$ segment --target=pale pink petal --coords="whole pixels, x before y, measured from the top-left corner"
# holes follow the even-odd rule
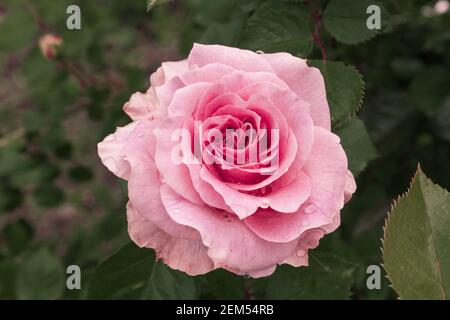
[[[228,269],[239,270],[244,273],[248,271],[265,269],[270,267],[285,259],[290,255],[297,245],[297,241],[280,244],[273,243],[263,240],[247,228],[243,222],[233,215],[223,211],[204,206],[199,206],[185,200],[178,195],[166,185],[161,185],[161,198],[168,213],[177,223],[189,226],[199,231],[202,238],[203,244],[209,248],[208,254],[216,266],[220,267],[227,266]]]
[[[297,159],[297,164],[300,169],[303,166],[311,151],[313,143],[313,122],[311,117],[310,106],[290,90],[283,89],[271,83],[255,83],[247,86],[240,90],[238,93],[243,99],[248,100],[258,95],[262,94],[270,100],[273,104],[286,118],[290,128],[294,133],[297,139],[298,146]]]
[[[269,63],[265,61],[257,54],[251,51],[219,45],[204,45],[195,43],[188,57],[188,62],[190,65],[194,65],[202,66],[213,63],[221,63],[232,67],[238,70],[253,72],[261,71],[272,72],[273,71]]]
[[[157,117],[161,115],[159,111],[159,102],[156,96],[156,94],[153,88],[151,88],[145,93],[137,92],[133,94],[128,102],[124,104],[123,108],[124,112],[128,114],[134,121],[146,119],[152,119],[153,117]]]
[[[195,189],[191,180],[188,167],[181,161],[183,159],[178,159],[176,153],[177,150],[181,151],[181,145],[183,137],[181,129],[183,126],[183,119],[178,117],[179,118],[169,118],[162,122],[162,123],[154,132],[156,140],[155,162],[161,177],[173,190],[186,199],[197,204],[204,204],[204,203]]]
[[[173,78],[178,77],[184,74],[189,71],[189,68],[188,63],[186,59],[178,61],[163,62],[161,66],[164,73],[164,78],[165,82],[169,81]]]
[[[198,105],[200,100],[205,93],[212,85],[211,83],[203,82],[199,82],[194,84],[187,86],[176,91],[174,95],[168,108],[168,113],[169,117],[176,117],[178,116],[191,117],[195,111]]]
[[[127,142],[131,133],[137,126],[138,122],[133,122],[125,126],[117,128],[116,132],[105,137],[104,140],[97,145],[98,149],[98,153],[100,157],[103,164],[113,173],[117,176],[123,179],[128,179],[130,172],[130,167],[128,162],[123,158],[124,154],[123,154],[122,150],[124,146]]]
[[[332,133],[320,127],[315,127],[315,139],[312,151],[303,169],[306,174],[310,177],[312,184],[311,195],[306,203],[295,213],[286,214],[275,212],[271,210],[261,210],[244,220],[248,227],[261,237],[269,241],[278,242],[292,241],[303,234],[307,230],[318,228],[323,228],[327,233],[336,228],[339,224],[339,212],[343,205],[344,197],[344,185],[347,173],[347,158],[336,136]]]
[[[275,53],[271,54],[260,54],[261,58],[268,62],[272,67],[275,73],[303,100],[310,104],[311,110],[311,114],[315,125],[331,131],[331,122],[330,111],[326,96],[325,84],[323,77],[318,69],[306,65],[306,60],[293,56],[288,53]]]
[[[324,231],[320,229],[311,229],[302,234],[302,235],[299,239],[297,249],[286,259],[281,263],[291,265],[295,267],[307,266],[309,265],[308,260],[308,250],[316,248],[319,244],[320,239],[325,235]]]
[[[154,87],[160,86],[165,83],[165,77],[164,72],[162,67],[159,67],[155,72],[151,74],[150,79],[151,86]]]
[[[349,170],[348,169],[346,178],[344,194],[345,202],[348,202],[352,197],[352,196],[356,191],[356,183],[353,175],[351,171]]]
[[[314,144],[310,155],[303,169],[310,177],[313,182],[312,194],[309,200],[321,210],[325,214],[330,215],[340,211],[344,204],[344,189],[347,175],[348,165],[347,157],[339,141],[339,137],[323,128],[319,127],[314,127]]]
[[[231,73],[235,70],[231,67],[223,64],[217,63],[211,63],[213,64],[208,64],[204,66],[191,69],[186,73],[180,76],[181,80],[187,85],[194,84],[194,83],[203,82],[214,83],[221,79],[224,76]]]
[[[130,171],[128,182],[128,194],[133,207],[137,210],[148,220],[154,223],[165,232],[173,236],[189,239],[198,239],[199,235],[197,231],[191,228],[177,224],[167,214],[162,204],[159,189],[162,182],[154,161],[155,146],[156,144],[155,137],[153,132],[158,123],[154,121],[141,121],[133,131],[123,149],[124,159],[129,163]]]
[[[174,95],[175,95],[176,91],[186,86],[184,84],[179,77],[176,77],[166,82],[162,85],[155,88],[156,95],[160,103],[160,108],[167,109],[167,108],[170,104]]]
[[[211,185],[217,193],[221,195],[226,203],[241,220],[251,215],[259,208],[266,208],[269,206],[280,204],[279,200],[271,204],[269,199],[262,197],[249,194],[243,193],[220,180],[207,169],[204,166],[200,171],[200,176],[203,180]],[[278,170],[276,171],[265,180],[264,179],[265,185],[274,181],[287,172],[295,157],[297,149],[297,144],[291,131],[289,135],[286,152],[280,161]],[[288,206],[280,205],[277,209],[285,210]]]
[[[159,228],[153,223],[142,216],[129,202],[127,206],[128,231],[131,239],[140,247],[151,248],[155,250],[157,259],[161,259],[169,266],[173,269],[182,271],[192,276],[204,274],[214,269],[213,263],[207,254],[208,248],[204,246],[200,240],[196,240],[184,239],[170,236]]]
[[[280,243],[290,242],[296,239],[306,231],[315,228],[319,228],[332,222],[332,218],[324,214],[318,210],[312,214],[306,213],[304,208],[309,205],[307,204],[295,213],[281,213],[270,209],[268,210],[259,210],[254,214],[243,220],[250,229],[263,239],[273,242]]]

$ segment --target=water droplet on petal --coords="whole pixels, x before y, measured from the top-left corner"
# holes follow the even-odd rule
[[[302,222],[303,227],[304,226],[306,226],[310,223],[309,222],[305,220],[305,221]]]
[[[270,204],[269,200],[267,199],[263,199],[262,203],[261,204],[261,208],[268,208]]]
[[[140,132],[137,134],[137,138],[138,137],[140,138],[144,136],[144,132]]]
[[[317,209],[315,204],[311,203],[307,205],[304,210],[306,214],[307,213],[310,214],[315,212]]]
[[[256,53],[260,54],[264,54],[264,51],[260,50],[257,50]]]
[[[175,214],[179,214],[180,210],[179,212],[179,209],[174,209],[173,213]]]
[[[306,251],[302,249],[300,249],[296,251],[296,256],[299,258],[303,257],[304,255],[305,257]]]

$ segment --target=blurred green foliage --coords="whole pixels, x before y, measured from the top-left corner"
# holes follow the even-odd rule
[[[381,0],[390,20],[378,34],[357,33],[336,41],[351,25],[339,23],[332,14],[324,25],[319,18],[329,3],[334,3],[331,12],[340,12],[335,1],[193,0],[173,0],[147,11],[147,1],[96,1],[4,0],[0,8],[0,299],[106,298],[111,297],[134,298],[326,298],[387,299],[396,297],[384,281],[381,290],[368,290],[366,286],[366,266],[381,263],[380,245],[381,227],[391,201],[406,189],[418,162],[432,180],[448,189],[450,185],[450,13],[425,17],[423,8],[433,6],[435,1],[417,0]],[[179,59],[188,53],[193,42],[216,43],[267,51],[287,51],[314,60],[319,68],[325,51],[328,63],[323,69],[335,119],[334,129],[340,135],[355,173],[361,172],[357,179],[358,191],[342,214],[342,227],[321,243],[310,268],[297,270],[284,266],[268,279],[245,279],[220,270],[192,279],[159,263],[153,264],[151,253],[129,245],[100,264],[107,257],[128,242],[125,211],[126,184],[112,176],[99,162],[95,146],[104,136],[130,121],[120,108],[131,94],[148,86],[148,77],[162,61]],[[148,267],[147,272],[123,270],[123,287],[101,289],[98,273],[109,269],[111,260],[121,267],[121,256],[136,258],[140,266]],[[63,40],[58,59],[45,60],[38,47],[39,37],[48,33],[59,34]],[[65,290],[65,267],[75,263],[82,268],[82,290]],[[82,30],[68,30],[65,23],[68,4],[79,4],[82,14]],[[359,113],[360,120],[352,117],[358,108],[363,94],[360,72],[365,82],[365,98]],[[303,286],[309,287],[308,291],[296,290]],[[280,285],[287,290],[282,295]]]

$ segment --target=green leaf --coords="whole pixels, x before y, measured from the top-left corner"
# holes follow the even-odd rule
[[[274,1],[262,4],[249,19],[244,29],[241,41],[241,46],[254,51],[261,50],[265,52],[278,52],[280,51],[287,52],[304,57],[308,56],[311,52],[313,43],[312,40],[312,21],[305,6]]]
[[[356,176],[366,168],[367,164],[377,156],[377,152],[371,140],[364,124],[360,119],[354,118],[348,123],[336,131],[336,133],[341,139],[341,143],[347,155],[349,163],[349,168],[355,176]]]
[[[15,299],[14,285],[16,278],[17,271],[17,267],[13,260],[9,259],[10,260],[4,260],[0,261],[0,299]]]
[[[270,279],[266,291],[266,297],[269,299],[317,299],[321,300],[328,299],[348,299],[350,296],[350,290],[354,279],[354,275],[357,265],[351,262],[329,253],[309,251],[309,260],[310,266],[297,268],[285,265],[280,266],[276,272]]]
[[[42,207],[49,208],[59,206],[63,202],[65,197],[63,190],[54,185],[50,184],[42,184],[36,188],[33,192],[33,196],[37,204]]]
[[[64,290],[65,278],[63,267],[59,259],[50,253],[47,248],[41,248],[28,255],[20,264],[15,287],[17,299],[57,299],[61,297]]]
[[[341,62],[329,61],[325,62],[316,60],[309,60],[308,62],[311,66],[319,68],[324,78],[325,82],[327,97],[331,112],[333,127],[338,127],[355,115],[361,106],[364,95],[364,89],[365,85],[361,75],[357,69],[352,66],[348,66]]]
[[[214,22],[210,23],[208,27],[205,32],[200,39],[199,42],[205,44],[219,44],[223,45],[232,46],[236,44],[242,28],[242,23],[239,19],[228,21],[224,23]]]
[[[152,250],[140,248],[133,243],[129,243],[122,248],[99,265],[92,276],[92,281],[89,285],[88,294],[88,299],[133,299],[140,298],[143,290],[151,274],[155,261],[155,255]]]
[[[331,35],[339,41],[346,44],[354,44],[369,40],[377,35],[382,30],[388,27],[389,18],[389,14],[381,4],[372,0],[331,0],[323,14],[324,15],[323,19],[325,27]],[[372,15],[365,12],[370,5],[377,5],[380,9],[381,29],[370,30],[367,26],[367,19]]]
[[[386,220],[383,244],[383,255],[384,267],[393,288],[402,299],[450,299],[450,194],[445,190],[428,179],[419,167],[412,181],[409,191],[396,202]]]
[[[409,90],[409,95],[410,103],[418,109],[422,111],[429,112],[435,111],[439,109],[444,105],[446,98],[450,97],[449,90],[448,90],[450,78],[447,67],[431,66],[419,73],[412,81]]]
[[[201,299],[244,299],[245,290],[244,283],[244,278],[236,275],[230,272],[223,269],[218,269],[201,276],[197,277],[197,281],[200,285],[202,294]]]
[[[4,237],[9,250],[13,254],[17,254],[23,251],[27,246],[31,240],[33,235],[33,229],[24,219],[20,219],[16,221],[8,224],[4,228],[2,233]]]
[[[146,289],[143,296],[145,298],[170,300],[191,299],[197,298],[196,288],[194,278],[182,272],[170,268],[161,261],[159,261],[154,266],[149,285]]]
[[[32,43],[34,37],[37,32],[34,19],[25,7],[17,4],[5,7],[6,11],[2,18],[0,30],[0,39],[3,39],[0,43],[0,51],[11,52],[15,51]]]
[[[92,171],[89,167],[82,165],[77,165],[69,169],[68,173],[71,180],[78,182],[86,182],[92,180],[92,179],[94,175]]]

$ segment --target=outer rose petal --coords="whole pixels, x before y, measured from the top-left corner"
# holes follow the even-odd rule
[[[173,236],[189,239],[199,239],[199,235],[197,231],[191,228],[176,223],[167,215],[162,204],[158,186],[162,183],[153,158],[156,143],[153,131],[158,123],[154,121],[140,121],[128,138],[129,138],[123,149],[124,159],[129,162],[130,172],[128,182],[128,192],[130,200],[133,204],[134,208],[140,212],[146,219],[152,222],[165,232]]]
[[[159,102],[156,96],[156,94],[153,88],[151,88],[145,93],[137,92],[133,94],[128,102],[124,104],[123,108],[124,112],[128,114],[130,118],[136,121],[146,119],[151,119],[154,117],[160,117],[164,112],[159,107]]]
[[[355,193],[356,189],[356,183],[353,175],[351,171],[349,170],[347,170],[347,175],[345,184],[344,197],[344,201],[347,202],[352,198],[353,193]]]
[[[319,240],[325,235],[324,231],[320,229],[311,229],[302,234],[299,240],[297,248],[287,259],[283,261],[284,264],[288,264],[297,267],[304,266],[308,266],[308,250],[316,248],[319,244]]]
[[[183,59],[185,60],[167,62],[163,62],[162,65],[162,69],[164,73],[164,78],[165,82],[166,82],[178,76],[180,76],[188,72],[189,68],[188,64],[187,59]]]
[[[312,151],[305,165],[304,170],[309,176],[312,182],[311,196],[308,201],[297,213],[285,214],[268,210],[258,212],[244,220],[248,227],[261,237],[269,241],[278,242],[292,241],[302,235],[306,230],[325,227],[336,228],[336,213],[339,217],[339,212],[343,205],[344,197],[344,186],[347,174],[347,159],[342,147],[337,141],[335,135],[322,128],[315,127],[315,139]]]
[[[128,231],[131,238],[138,246],[155,249],[157,258],[162,260],[173,269],[180,270],[192,276],[206,273],[214,269],[213,263],[207,254],[207,249],[200,240],[192,240],[172,237],[160,229],[153,223],[142,216],[129,202],[127,205],[127,209]]]
[[[222,211],[209,207],[196,205],[183,199],[175,193],[166,185],[161,185],[161,198],[168,213],[178,224],[187,225],[199,231],[201,235],[203,243],[209,248],[208,254],[213,261],[216,267],[221,267],[231,270],[238,270],[243,273],[247,273],[253,271],[266,269],[273,266],[287,258],[293,251],[297,245],[297,241],[280,244],[268,242],[262,239],[249,230],[244,223],[234,216]]]
[[[271,66],[276,74],[303,100],[309,103],[311,107],[311,114],[315,125],[331,131],[331,122],[330,111],[326,97],[326,93],[324,81],[319,69],[307,66],[306,60],[295,57],[288,53],[274,53],[272,54],[260,54],[261,58],[268,62]]]
[[[136,127],[138,123],[137,122],[133,122],[121,128],[117,128],[116,132],[107,136],[102,142],[98,143],[98,153],[100,157],[103,164],[113,173],[117,176],[123,179],[128,179],[130,172],[130,168],[129,164],[123,157],[122,149],[128,140],[131,133]]]
[[[193,65],[204,66],[213,63],[221,63],[232,67],[238,70],[253,72],[264,71],[269,72],[273,72],[271,65],[254,52],[247,50],[218,45],[205,45],[194,43],[193,47],[189,55],[188,60],[189,65]]]
[[[189,175],[189,168],[183,163],[174,163],[178,159],[173,159],[176,148],[181,142],[177,140],[177,129],[182,128],[183,119],[179,118],[167,118],[154,132],[156,139],[155,162],[161,176],[169,186],[173,189],[180,195],[192,202],[202,205],[204,203],[197,192],[194,188],[192,181]]]

